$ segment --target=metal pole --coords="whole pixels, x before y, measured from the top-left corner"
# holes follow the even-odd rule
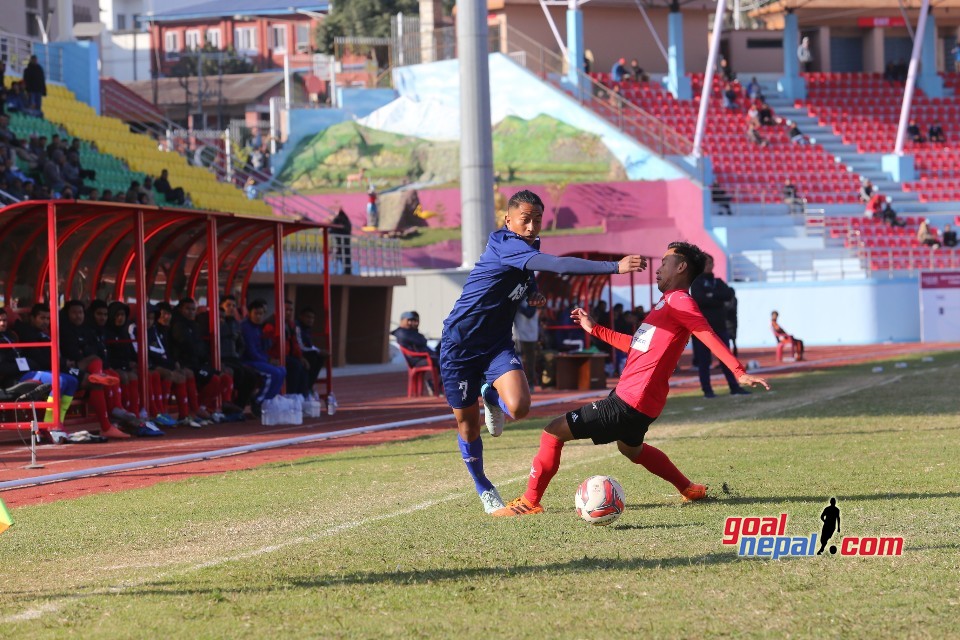
[[[36,454],[36,446],[38,441],[39,429],[38,421],[36,411],[36,406],[35,402],[31,402],[32,417],[31,426],[31,435],[30,444],[31,460],[30,464],[25,467],[27,469],[41,469],[45,466],[37,463]]]
[[[285,109],[289,109],[292,102],[291,91],[292,91],[289,59],[289,55],[285,50],[283,57],[284,88]]]
[[[920,13],[919,20],[914,40],[900,116],[894,153],[902,156],[906,137],[906,131],[908,124],[916,82],[917,70],[922,49],[925,29],[929,10],[929,0],[923,0]]]
[[[227,182],[232,182],[233,177],[232,154],[232,143],[229,125],[225,130],[225,161],[226,165],[225,170]]]
[[[325,324],[327,357],[326,366],[326,388],[328,396],[332,391],[332,367],[333,351],[332,328],[332,311],[331,307],[332,299],[330,283],[329,244],[330,238],[329,227],[323,227],[323,290],[325,314]]]
[[[47,210],[48,272],[48,281],[49,293],[48,304],[50,312],[50,333],[51,339],[50,352],[52,383],[51,396],[53,400],[52,414],[53,418],[53,430],[62,430],[60,418],[60,404],[61,400],[60,381],[59,334],[59,319],[58,262],[57,257],[58,249],[56,205],[50,203]]]
[[[669,57],[668,53],[654,27],[647,13],[640,0],[634,0],[646,24],[665,60],[669,61]]]
[[[216,216],[209,216],[208,221],[208,288],[207,295],[211,341],[210,349],[212,366],[216,369],[220,369],[221,365],[220,334],[219,309],[220,298],[219,271],[220,265],[218,243],[218,220]],[[217,404],[221,403],[218,397]]]
[[[712,82],[717,59],[722,31],[722,23],[726,0],[718,0],[713,29],[711,46],[708,58],[702,90],[698,116],[692,153],[694,157],[701,157],[701,151],[710,97],[712,92]]]
[[[488,52],[487,4],[485,0],[462,0],[458,2],[457,37],[459,51],[460,77],[461,152],[460,157],[461,178],[462,268],[471,268],[479,258],[494,227],[495,206],[493,199],[494,187]]]
[[[148,372],[147,309],[149,302],[146,280],[147,276],[145,254],[145,226],[144,213],[141,209],[136,211],[135,226],[134,249],[137,267],[135,279],[137,304],[136,337],[138,346],[137,353],[138,366],[140,373],[139,379],[142,399],[146,407],[150,407],[150,388]],[[159,394],[161,390],[155,390]]]
[[[278,222],[275,226],[274,241],[274,267],[275,301],[276,335],[279,357],[279,367],[284,368],[286,364],[286,342],[285,293],[283,247],[283,224]]]

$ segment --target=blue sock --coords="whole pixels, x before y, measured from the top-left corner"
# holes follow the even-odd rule
[[[483,449],[482,440],[479,436],[474,442],[465,442],[458,433],[458,441],[459,447],[462,457],[467,469],[474,481],[478,494],[482,494],[483,492],[494,488],[494,486],[486,477],[483,470]]]
[[[514,417],[503,401],[499,394],[493,385],[487,383],[482,389],[483,393],[482,394],[485,401],[489,404],[497,404],[504,411],[505,415],[514,420]]]

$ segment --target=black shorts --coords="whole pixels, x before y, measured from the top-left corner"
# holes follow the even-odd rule
[[[604,399],[587,404],[576,410],[566,414],[566,420],[574,439],[590,439],[597,445],[620,441],[632,447],[641,446],[648,427],[656,419],[638,411],[619,398],[614,390]]]

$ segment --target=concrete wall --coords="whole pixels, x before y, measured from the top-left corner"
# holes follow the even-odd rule
[[[76,95],[77,99],[91,106],[99,115],[100,111],[100,87],[98,67],[99,53],[97,44],[92,41],[75,41],[73,42],[52,42],[46,47],[39,47],[36,51],[39,63],[46,69],[52,64],[56,66],[62,64],[64,84]],[[53,75],[48,71],[47,76],[48,82]]]
[[[141,81],[150,79],[150,39],[149,34],[144,32],[134,33],[104,33],[101,37],[101,74],[105,77],[111,77],[121,82]]]
[[[404,311],[415,310],[419,312],[421,320],[420,331],[428,338],[441,338],[442,324],[459,297],[469,272],[465,270],[454,270],[425,270],[411,271],[404,273],[407,285],[395,287],[393,291],[392,311],[390,315],[390,324],[391,330],[398,326],[400,314]]]
[[[732,31],[723,34],[721,47],[732,67],[744,84],[749,82],[749,75],[757,73],[784,73],[784,53],[782,45],[783,31]],[[688,67],[689,71],[703,72],[703,67]],[[768,44],[773,46],[759,46]]]

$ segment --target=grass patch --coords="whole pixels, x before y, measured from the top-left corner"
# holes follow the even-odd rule
[[[640,635],[671,638],[730,637],[953,637],[959,597],[960,472],[956,461],[960,432],[955,391],[960,385],[960,353],[939,353],[930,364],[908,357],[909,367],[871,374],[873,363],[775,380],[773,392],[707,401],[694,392],[675,396],[647,436],[692,478],[710,483],[717,496],[700,504],[682,505],[673,488],[617,454],[615,447],[571,442],[544,501],[546,515],[497,521],[482,514],[450,433],[129,491],[19,508],[13,503],[16,526],[0,537],[0,623],[7,638],[67,637],[316,638],[452,637],[571,638]],[[801,536],[820,530],[818,516],[831,495],[839,498],[843,536],[900,535],[907,541],[902,558],[801,558],[777,561],[740,559],[720,543],[725,517],[789,514],[788,533]],[[508,500],[521,492],[545,419],[513,423],[499,440],[486,439],[486,470]],[[608,529],[587,526],[573,513],[573,492],[581,479],[596,472],[614,475],[624,485],[628,509],[622,518]]]

